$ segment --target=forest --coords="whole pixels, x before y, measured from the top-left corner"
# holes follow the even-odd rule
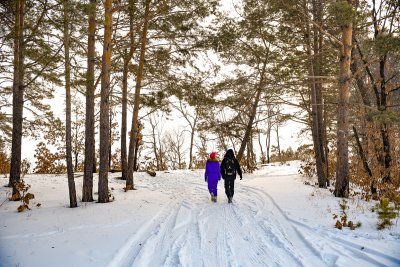
[[[400,1],[396,0],[220,0],[102,0],[7,0],[0,3],[0,172],[8,177],[13,200],[19,200],[19,184],[26,173],[67,173],[70,207],[77,207],[75,175],[80,172],[83,176],[82,202],[94,202],[93,174],[98,173],[98,203],[110,202],[108,180],[109,172],[121,172],[121,178],[126,181],[125,191],[135,190],[134,176],[136,172],[203,168],[212,147],[221,155],[232,147],[245,172],[253,172],[259,165],[275,161],[302,160],[302,174],[317,178],[320,189],[330,187],[335,197],[348,197],[352,194],[361,194],[364,199],[385,199],[400,204]],[[301,124],[301,136],[306,142],[294,149],[281,149],[279,142],[282,127],[292,122]],[[22,140],[36,139],[35,162],[29,162],[22,153]],[[171,124],[172,116],[179,117],[185,126],[166,130],[162,125]],[[56,110],[64,115],[58,116]]]

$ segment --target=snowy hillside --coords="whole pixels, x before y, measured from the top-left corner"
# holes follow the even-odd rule
[[[203,170],[160,172],[155,178],[143,173],[134,174],[137,191],[123,192],[124,182],[115,178],[121,174],[111,174],[109,186],[115,198],[114,202],[106,204],[90,203],[79,203],[79,207],[74,209],[66,208],[69,202],[66,176],[28,175],[24,180],[32,186],[30,190],[36,197],[31,205],[33,210],[21,213],[15,212],[20,203],[5,201],[11,189],[3,187],[9,182],[4,178],[0,179],[0,233],[0,267],[38,267],[71,266],[97,267],[154,266],[364,266],[400,266],[400,227],[399,222],[391,228],[381,231],[376,231],[377,216],[368,210],[375,204],[349,198],[349,219],[362,224],[361,228],[352,231],[347,228],[343,230],[335,229],[332,214],[340,214],[338,200],[327,190],[322,190],[304,184],[304,179],[297,173],[297,163],[289,165],[273,165],[267,166],[253,174],[245,174],[243,180],[236,179],[234,202],[228,205],[224,192],[222,179],[218,186],[218,203],[211,202],[203,176]],[[82,177],[76,179],[77,189],[81,192],[82,181]]]

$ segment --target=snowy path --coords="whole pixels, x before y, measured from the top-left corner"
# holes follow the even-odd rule
[[[211,203],[207,197],[207,191],[204,183],[191,183],[181,194],[174,193],[175,198],[148,223],[140,233],[135,234],[119,252],[114,259],[110,262],[109,266],[144,266],[150,263],[154,266],[306,266],[309,262],[320,263],[322,262],[314,256],[313,250],[299,237],[294,229],[274,203],[265,193],[250,187],[245,187],[237,191],[233,204],[228,204],[224,195],[220,192],[219,203]],[[307,259],[304,263],[303,256],[307,255]],[[300,250],[295,247],[306,248]],[[170,184],[167,188],[171,188],[172,184]]]
[[[295,165],[269,166],[252,175],[246,175],[242,181],[236,180],[234,202],[228,205],[221,180],[218,186],[218,203],[211,203],[202,170],[193,171],[159,172],[155,178],[139,172],[134,178],[138,191],[123,192],[124,182],[115,178],[118,174],[110,176],[110,187],[117,201],[107,204],[81,203],[78,209],[67,209],[68,196],[65,189],[66,177],[31,176],[29,182],[35,190],[35,196],[43,205],[21,215],[15,211],[18,203],[7,202],[0,208],[0,267],[18,266],[22,267],[79,266],[85,267],[178,266],[277,266],[281,267],[312,266],[368,267],[377,266],[400,267],[400,235],[398,226],[385,232],[374,231],[376,220],[370,212],[362,213],[360,218],[353,217],[361,214],[359,209],[367,209],[368,203],[353,203],[355,213],[348,213],[355,220],[360,219],[365,226],[355,231],[346,230],[340,231],[333,227],[332,213],[338,213],[337,201],[327,190],[321,191],[303,184]],[[1,196],[5,196],[6,190],[0,190]]]
[[[289,218],[266,191],[250,185],[244,185],[238,180],[233,204],[228,204],[223,189],[223,180],[219,185],[219,198],[217,203],[212,203],[209,199],[205,183],[194,181],[183,183],[171,177],[161,183],[154,182],[150,187],[154,190],[163,190],[167,194],[173,196],[171,201],[161,210],[143,227],[139,233],[134,234],[109,263],[107,267],[154,266],[399,266],[400,260],[387,254],[372,250],[368,252],[374,254],[374,258],[367,256],[363,247],[355,243],[350,242],[325,233],[316,232],[314,228],[303,223]]]

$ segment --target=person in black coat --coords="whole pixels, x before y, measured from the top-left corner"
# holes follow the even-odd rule
[[[224,179],[225,192],[228,198],[228,203],[232,203],[232,199],[234,194],[234,182],[236,178],[236,174],[240,175],[240,180],[242,180],[242,173],[238,160],[235,158],[234,153],[232,149],[228,149],[222,161],[220,166],[222,178]]]

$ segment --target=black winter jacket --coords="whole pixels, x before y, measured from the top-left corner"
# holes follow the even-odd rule
[[[238,161],[234,156],[234,153],[232,149],[228,149],[222,161],[220,166],[222,178],[225,179],[236,179],[236,173],[239,174],[239,175],[242,180],[242,173],[239,162]],[[234,174],[235,175],[227,175],[226,172],[227,159],[233,159],[236,171]]]

